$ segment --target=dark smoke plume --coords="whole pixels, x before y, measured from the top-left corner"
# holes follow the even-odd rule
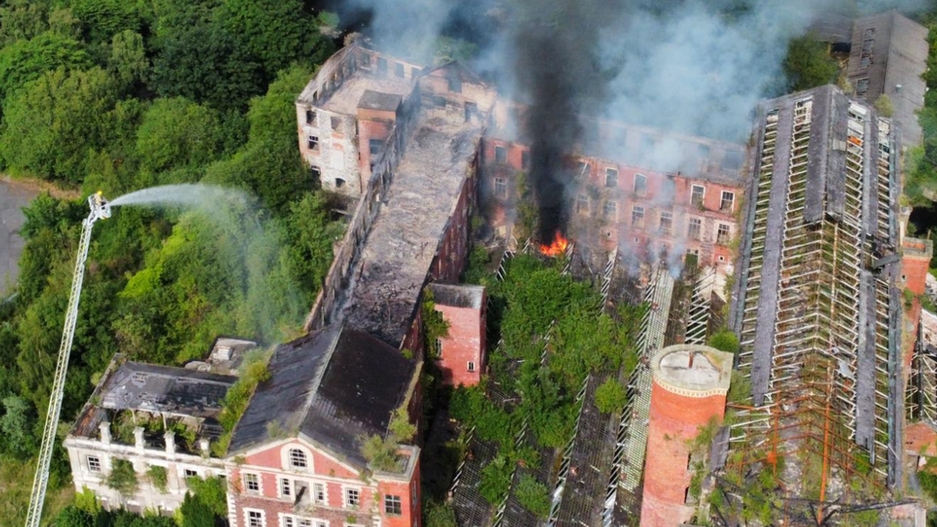
[[[529,105],[525,116],[524,129],[530,141],[531,159],[528,180],[538,204],[540,226],[539,239],[546,244],[552,241],[557,233],[563,234],[568,212],[566,195],[567,179],[563,165],[563,156],[573,151],[583,132],[579,119],[582,113],[593,113],[604,98],[606,81],[598,57],[598,40],[602,32],[602,21],[611,19],[621,3],[611,0],[584,0],[577,2],[565,0],[532,0],[517,3],[512,38],[513,58],[516,87],[525,100],[519,101]]]

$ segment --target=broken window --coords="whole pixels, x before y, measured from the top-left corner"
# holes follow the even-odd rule
[[[287,498],[292,496],[291,481],[287,478],[280,478],[280,497]]]
[[[307,139],[307,146],[309,150],[314,150],[314,151],[318,150],[319,140],[318,136],[313,135],[309,135]]]
[[[336,178],[335,180],[335,184],[336,188],[342,188],[346,183],[346,181],[342,178]]]
[[[264,514],[262,511],[252,510],[248,510],[247,513],[248,524],[247,527],[265,527]]]
[[[333,116],[332,118],[331,116],[331,127],[334,133],[335,132],[341,132],[342,130],[342,121],[340,117]]]
[[[475,103],[465,102],[465,122],[469,122],[478,114],[477,106]]]
[[[382,57],[378,57],[378,71],[383,74],[387,74],[387,61],[386,59]]]
[[[317,179],[321,177],[321,170],[318,166],[314,165],[311,165],[310,168],[311,173],[313,177],[313,178]]]
[[[692,185],[691,192],[691,204],[698,207],[702,208],[703,207],[705,191],[705,187],[701,185]]]
[[[316,124],[316,112],[312,110],[306,110],[305,115],[306,113],[306,124],[315,126]]]
[[[100,458],[96,456],[88,456],[86,462],[87,460],[87,467],[89,472],[98,473],[102,471]]]
[[[370,156],[374,157],[378,156],[380,152],[383,145],[384,141],[379,139],[369,139],[369,152]]]
[[[475,372],[476,368],[476,363],[473,361],[468,361],[467,366],[467,371],[470,372]]]
[[[384,499],[384,509],[386,514],[391,515],[402,515],[402,500],[400,496],[386,495]]]
[[[721,196],[720,211],[730,213],[734,210],[734,192],[726,191],[722,191]]]
[[[396,76],[400,78],[404,78],[405,76],[405,71],[404,66],[401,62],[396,62],[395,65],[395,72]]]
[[[642,174],[636,174],[634,181],[634,193],[639,196],[645,196],[647,189],[647,177]]]
[[[642,228],[644,225],[645,212],[643,207],[639,206],[634,206],[632,212],[632,227]]]
[[[506,164],[506,148],[502,146],[495,146],[495,162],[499,164]]]
[[[505,179],[500,177],[496,177],[494,181],[495,196],[502,198],[507,198],[507,184]]]
[[[302,449],[294,448],[289,450],[289,457],[290,467],[294,469],[305,469],[308,467],[308,463],[306,454]]]
[[[579,214],[588,214],[589,210],[589,200],[588,195],[580,194],[577,199],[576,212]]]
[[[243,477],[244,481],[244,487],[247,492],[254,493],[260,493],[260,484],[258,475],[253,473],[245,473]]]
[[[690,218],[689,222],[688,235],[689,238],[695,240],[700,240],[701,236],[701,225],[702,223],[700,218]]]
[[[862,78],[857,81],[856,86],[856,93],[858,97],[863,97],[867,94],[869,87],[869,78]]]
[[[526,150],[525,150],[523,151],[522,152],[522,159],[521,157],[522,164],[522,169],[525,170],[529,169],[530,161],[530,152]]]
[[[606,168],[606,187],[613,188],[618,187],[618,177],[619,173],[617,169],[613,168]]]
[[[660,215],[659,226],[659,230],[662,235],[666,236],[670,236],[672,233],[673,216],[671,212],[663,211]]]
[[[457,93],[462,93],[462,82],[460,77],[456,74],[453,74],[448,77],[448,88],[450,92]]]
[[[729,243],[730,233],[730,229],[729,225],[720,223],[718,226],[716,242],[721,245],[725,245]]]
[[[184,474],[184,478],[186,479],[198,477],[198,474],[196,470],[186,468],[183,472]]]
[[[608,220],[614,221],[617,220],[617,203],[609,201],[604,204],[603,209],[603,217]]]
[[[326,504],[326,487],[324,483],[313,483],[313,495],[314,501],[318,504]]]
[[[591,167],[589,163],[585,162],[580,162],[578,169],[578,176],[581,178],[589,176],[591,173]]]
[[[358,507],[360,504],[360,490],[356,488],[347,488],[345,492],[345,501],[346,507]]]

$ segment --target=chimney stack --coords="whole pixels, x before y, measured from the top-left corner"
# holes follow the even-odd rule
[[[104,421],[99,425],[100,435],[100,441],[104,444],[110,444],[111,442],[110,421]]]

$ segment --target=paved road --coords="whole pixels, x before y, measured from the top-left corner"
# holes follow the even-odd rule
[[[0,178],[0,298],[5,297],[8,287],[16,278],[18,271],[17,263],[24,246],[24,240],[16,235],[24,220],[21,210],[31,199],[37,195],[38,191],[32,188]]]

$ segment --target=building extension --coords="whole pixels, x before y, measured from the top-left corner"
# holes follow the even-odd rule
[[[819,487],[819,496],[837,487],[832,482],[852,481],[860,461],[870,464],[869,484],[882,487],[901,484],[902,371],[897,276],[899,271],[897,214],[899,143],[889,120],[879,117],[871,105],[850,98],[831,85],[762,102],[756,115],[751,162],[751,179],[743,220],[744,231],[730,322],[742,345],[737,368],[751,380],[753,408],[734,430],[732,447],[747,462],[765,462],[756,458],[768,448],[786,459],[785,480],[794,494]],[[824,468],[818,481],[807,481],[799,472],[815,455]]]

